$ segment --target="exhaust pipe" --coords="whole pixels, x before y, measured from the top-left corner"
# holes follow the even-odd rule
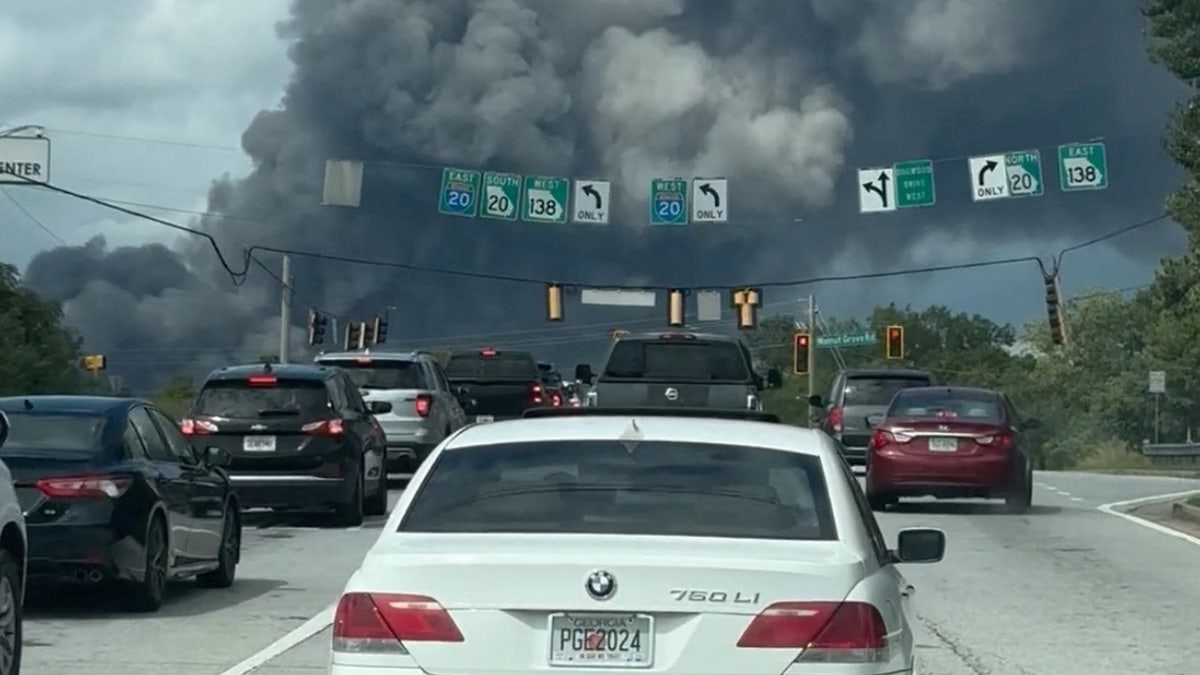
[[[81,582],[86,581],[86,572],[81,569],[75,571],[74,576],[75,580]]]

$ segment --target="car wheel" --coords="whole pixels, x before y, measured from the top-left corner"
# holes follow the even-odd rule
[[[355,485],[350,500],[337,508],[337,520],[342,526],[353,527],[361,525],[364,519],[364,484],[363,471],[360,467],[355,478]]]
[[[381,466],[379,477],[376,482],[376,490],[371,496],[367,498],[364,507],[364,514],[370,516],[375,516],[386,515],[388,503],[388,477],[385,467]]]
[[[129,592],[123,596],[125,604],[130,611],[148,613],[157,611],[162,605],[167,583],[169,553],[166,530],[161,516],[152,515],[145,542],[145,566],[142,581],[129,583]]]
[[[229,504],[226,508],[223,525],[222,536],[218,558],[218,569],[198,575],[197,582],[201,587],[210,588],[228,588],[233,585],[240,554],[241,534],[239,522],[234,510],[234,504]]]
[[[18,675],[21,666],[23,630],[22,624],[23,614],[21,584],[21,570],[19,561],[8,551],[0,551],[0,675]]]
[[[1025,513],[1031,507],[1032,501],[1032,477],[1027,471],[1025,476],[1021,481],[1005,498],[1005,507],[1008,512],[1016,514]]]

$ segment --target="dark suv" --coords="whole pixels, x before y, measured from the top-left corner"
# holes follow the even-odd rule
[[[389,412],[392,404],[384,402],[365,403],[353,381],[339,368],[314,365],[254,365],[224,367],[210,373],[180,428],[199,452],[210,446],[220,447],[233,457],[228,469],[243,507],[300,508],[334,508],[342,525],[361,525],[364,515],[383,515],[387,508],[387,476],[384,467],[386,440],[381,427],[371,415]]]
[[[820,428],[840,443],[844,457],[850,464],[865,464],[867,450],[875,427],[884,417],[893,397],[900,390],[913,387],[925,387],[935,384],[934,376],[927,371],[904,369],[873,368],[856,368],[839,371],[832,382],[827,398],[816,395],[810,398],[810,405],[823,409],[819,422]]]

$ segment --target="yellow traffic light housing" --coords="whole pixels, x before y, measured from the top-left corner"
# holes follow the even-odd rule
[[[308,330],[308,344],[315,346],[324,342],[324,336],[328,320],[321,312],[315,309],[310,309],[309,313]]]
[[[806,375],[809,371],[809,351],[811,348],[811,337],[809,333],[805,332],[797,332],[794,336],[794,341],[793,372],[797,375]]]
[[[683,291],[678,289],[672,289],[668,291],[668,313],[667,322],[670,327],[681,327],[685,325],[685,296]]]
[[[100,354],[84,355],[81,360],[82,368],[86,371],[95,373],[106,369],[106,359],[105,355]]]
[[[363,322],[347,322],[345,327],[344,346],[345,350],[364,349],[365,325]]]
[[[388,323],[382,316],[377,315],[373,321],[373,330],[372,328],[373,344],[377,345],[386,342]]]
[[[1057,346],[1065,345],[1067,341],[1067,334],[1065,318],[1062,308],[1058,276],[1056,274],[1045,278],[1047,312],[1051,339],[1053,344]]]
[[[904,328],[902,325],[889,325],[886,330],[886,359],[899,360],[905,358],[905,351]]]
[[[559,284],[547,284],[546,291],[547,313],[547,320],[556,322],[563,321],[564,317],[563,299],[562,288]]]
[[[761,303],[761,290],[750,288],[734,290],[732,294],[733,305],[736,311],[738,328],[742,330],[751,330],[757,328],[757,310]]]

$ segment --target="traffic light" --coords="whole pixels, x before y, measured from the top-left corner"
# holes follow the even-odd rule
[[[386,342],[388,325],[388,321],[381,316],[377,315],[374,319],[373,324],[372,337],[373,335],[373,344],[381,344]]]
[[[81,365],[84,370],[90,372],[94,373],[107,369],[106,356],[101,354],[84,355],[81,360]]]
[[[1060,346],[1065,345],[1067,340],[1065,318],[1063,314],[1059,292],[1057,275],[1045,277],[1046,297],[1050,334],[1053,345]]]
[[[683,291],[678,289],[672,289],[668,291],[668,320],[667,322],[670,327],[681,327],[685,325],[685,296]]]
[[[793,372],[798,375],[806,375],[809,371],[809,351],[811,347],[810,340],[810,334],[805,332],[797,332],[794,337],[794,363]]]
[[[349,350],[363,348],[363,341],[365,324],[361,322],[347,322],[345,330],[344,349]]]
[[[562,288],[559,284],[547,284],[546,292],[547,308],[547,319],[550,321],[562,321],[564,317]]]
[[[905,354],[904,331],[904,327],[900,325],[891,325],[887,327],[886,340],[886,358],[894,360],[903,359]]]
[[[308,330],[308,345],[314,345],[323,344],[325,332],[329,319],[316,309],[310,309],[309,313]]]
[[[375,324],[373,320],[371,323],[365,322],[361,323],[362,341],[362,348],[366,348],[375,344]]]
[[[748,330],[757,328],[757,309],[761,304],[761,292],[757,289],[748,288],[735,290],[732,295],[733,305],[737,313],[737,324],[739,329]]]

